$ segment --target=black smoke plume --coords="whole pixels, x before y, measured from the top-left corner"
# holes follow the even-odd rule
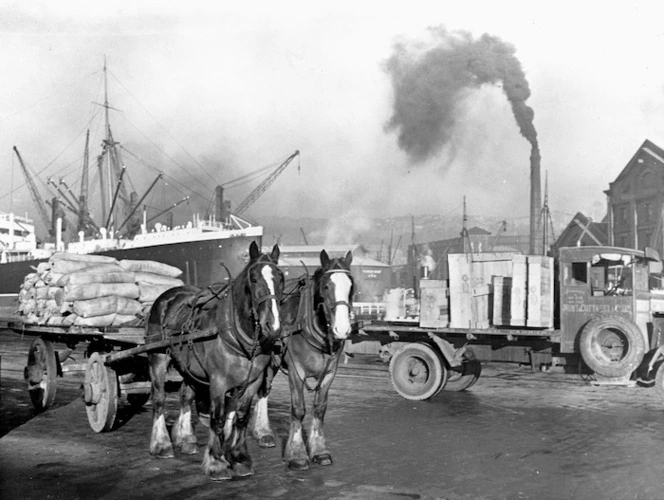
[[[459,118],[457,104],[463,101],[466,93],[487,84],[500,85],[510,104],[520,132],[531,144],[531,248],[541,207],[540,176],[540,157],[533,110],[525,103],[530,96],[530,89],[520,62],[515,56],[516,48],[493,35],[484,34],[476,40],[469,32],[459,31],[451,32],[441,26],[430,29],[433,43],[423,44],[401,42],[395,43],[393,55],[386,62],[385,69],[391,78],[394,94],[393,113],[386,126],[386,130],[397,133],[399,147],[405,151],[413,163],[420,163],[433,157],[450,141]]]

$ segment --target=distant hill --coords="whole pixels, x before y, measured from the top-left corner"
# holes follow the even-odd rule
[[[412,232],[413,218],[407,215],[387,218],[352,218],[337,220],[317,218],[269,216],[260,217],[258,221],[264,228],[263,244],[271,245],[277,242],[286,245],[301,245],[306,243],[319,245],[330,244],[360,243],[371,249],[388,247],[406,249],[412,242]],[[414,217],[415,242],[420,243],[458,237],[462,227],[462,218],[454,219],[437,215],[418,215]],[[477,226],[493,234],[498,230],[501,219],[475,217],[467,223],[469,228]],[[506,234],[529,234],[528,221],[520,220],[516,222],[508,222]]]

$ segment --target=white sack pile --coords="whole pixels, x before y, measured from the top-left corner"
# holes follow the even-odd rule
[[[16,313],[28,324],[59,326],[81,325],[86,326],[137,326],[142,324],[156,298],[167,289],[184,285],[178,277],[183,273],[179,269],[159,262],[146,260],[118,260],[111,257],[95,255],[83,255],[59,252],[52,255],[48,262],[40,263],[35,272],[27,275],[19,293],[19,305]]]

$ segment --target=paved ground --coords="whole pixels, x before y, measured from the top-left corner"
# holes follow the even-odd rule
[[[650,388],[592,387],[577,375],[560,373],[531,373],[529,368],[502,364],[484,364],[482,377],[467,393],[442,393],[426,403],[403,400],[391,389],[386,365],[377,359],[356,359],[342,368],[333,386],[326,423],[326,433],[335,464],[299,472],[286,471],[281,453],[287,435],[289,393],[284,376],[276,378],[271,409],[279,440],[278,449],[263,450],[250,443],[256,474],[249,479],[213,484],[201,473],[200,455],[161,460],[151,458],[147,452],[151,418],[149,406],[137,414],[123,406],[119,428],[109,433],[95,434],[88,425],[84,406],[77,394],[77,377],[70,377],[59,386],[55,408],[34,416],[21,380],[28,341],[0,333],[0,353],[2,360],[0,413],[6,433],[0,440],[0,498],[90,499],[169,498],[398,499],[659,499],[664,498],[664,407]],[[170,423],[176,416],[176,394],[169,395]],[[199,446],[205,442],[207,429],[198,425]]]

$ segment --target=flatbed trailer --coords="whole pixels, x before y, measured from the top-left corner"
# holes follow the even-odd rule
[[[376,341],[388,348],[390,358],[390,376],[393,387],[404,398],[414,400],[428,399],[443,390],[454,391],[462,391],[472,386],[481,375],[481,365],[472,346],[484,345],[517,347],[522,346],[530,354],[529,361],[535,368],[551,357],[551,351],[560,340],[560,331],[553,329],[522,329],[489,327],[480,330],[448,327],[422,327],[416,324],[396,321],[371,321],[361,322],[358,335],[354,337],[353,342]]]
[[[67,372],[84,371],[83,397],[89,424],[96,433],[112,430],[115,421],[119,399],[124,398],[133,406],[140,407],[148,401],[151,391],[147,357],[142,355],[149,352],[210,337],[209,331],[201,331],[179,335],[166,340],[146,342],[145,327],[131,327],[49,326],[24,323],[20,321],[5,321],[6,327],[19,334],[35,337],[29,349],[24,373],[32,403],[37,410],[46,410],[54,402],[57,386],[57,378]],[[82,343],[86,344],[83,363],[69,363],[72,352]],[[54,343],[66,344],[66,350],[55,351]]]

